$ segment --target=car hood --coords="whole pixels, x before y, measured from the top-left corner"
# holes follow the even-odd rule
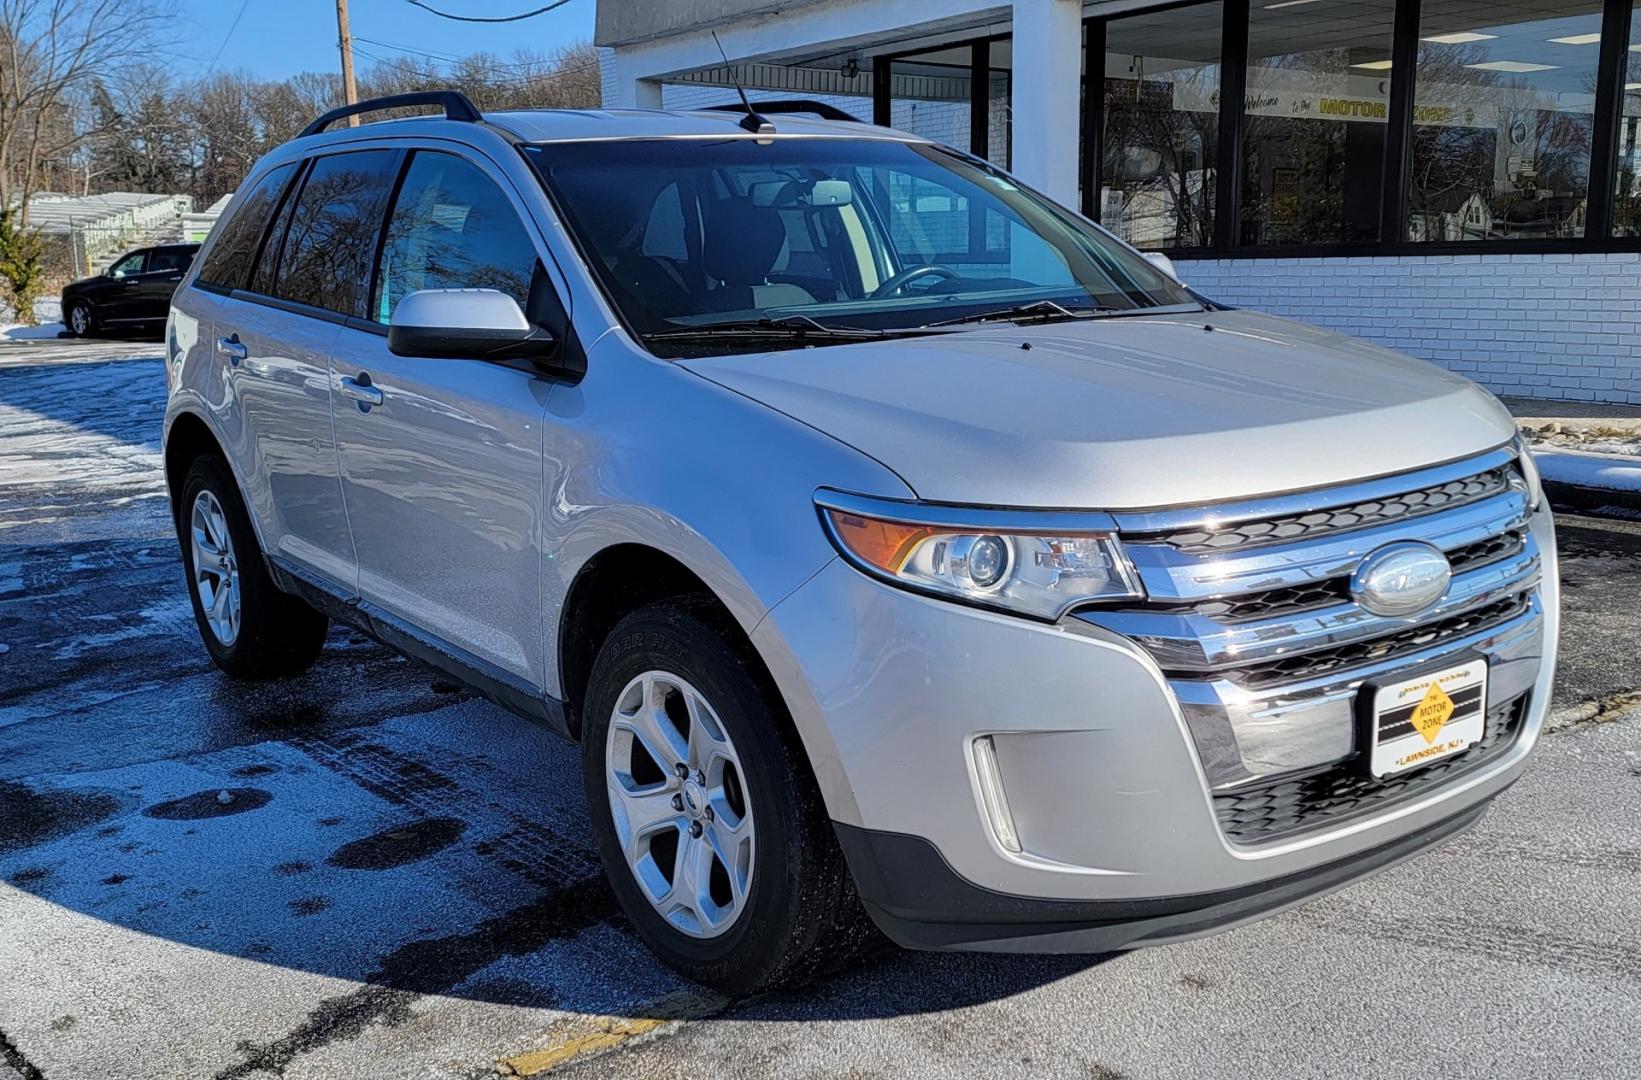
[[[678,361],[683,367],[846,442],[898,472],[922,500],[1029,507],[1127,509],[1216,501],[1321,486],[1419,468],[1491,449],[1511,439],[1516,428],[1508,412],[1487,391],[1429,364],[1325,330],[1254,312],[1223,312],[1117,317],[1031,326],[1000,325],[938,336]]]

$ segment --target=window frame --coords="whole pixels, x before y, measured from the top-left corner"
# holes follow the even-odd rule
[[[1393,24],[1392,54],[1379,241],[1289,245],[1254,245],[1237,243],[1237,225],[1241,220],[1243,187],[1241,181],[1245,129],[1243,109],[1221,109],[1214,242],[1203,247],[1154,249],[1181,260],[1224,258],[1253,259],[1388,256],[1552,254],[1641,252],[1641,237],[1613,237],[1616,175],[1633,0],[1603,0],[1601,53],[1598,62],[1584,235],[1578,238],[1409,241],[1407,228],[1416,63],[1423,0],[1397,0]],[[1104,133],[1105,46],[1109,25],[1131,15],[1200,6],[1216,0],[1179,0],[1084,19],[1085,77],[1082,96],[1081,213],[1099,222],[1099,171]],[[1221,101],[1245,100],[1251,0],[1223,0]]]

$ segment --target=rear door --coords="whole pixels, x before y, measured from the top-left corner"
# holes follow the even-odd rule
[[[166,318],[172,295],[190,265],[194,249],[186,247],[165,247],[151,250],[137,292],[135,311],[131,317],[158,321]]]
[[[491,164],[444,151],[416,150],[405,169],[389,218],[366,318],[343,328],[332,353],[333,398],[343,492],[358,555],[360,598],[457,648],[468,662],[517,685],[541,686],[544,651],[539,602],[539,530],[543,509],[543,424],[549,383],[530,370],[481,361],[401,357],[388,351],[386,330],[394,305],[410,291],[474,286],[501,290],[525,306],[539,257],[510,184]],[[365,386],[370,400],[345,396]]]
[[[371,255],[400,154],[393,150],[342,151],[312,159],[280,194],[275,215],[245,281],[218,304],[213,329],[251,444],[252,474],[247,479],[269,554],[330,580],[340,591],[351,593],[357,570],[339,482],[330,396],[329,355],[345,320],[361,311]]]

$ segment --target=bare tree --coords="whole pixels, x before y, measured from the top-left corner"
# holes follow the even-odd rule
[[[142,55],[159,10],[146,0],[0,0],[0,273],[11,294],[11,305],[19,318],[29,320],[43,267],[41,238],[29,227],[29,198],[48,176],[73,177],[73,154],[90,133],[80,119],[95,112],[84,107],[95,84]]]

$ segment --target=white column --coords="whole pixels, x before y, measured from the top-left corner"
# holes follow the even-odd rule
[[[610,78],[606,85],[609,91],[606,107],[660,109],[662,105],[662,84],[657,80],[643,77],[636,73],[643,70],[633,57],[624,55],[623,50],[616,49],[610,59]]]
[[[1078,158],[1083,38],[1081,0],[1013,0],[1012,145],[1012,171],[1025,181],[1074,210],[1078,202]]]

